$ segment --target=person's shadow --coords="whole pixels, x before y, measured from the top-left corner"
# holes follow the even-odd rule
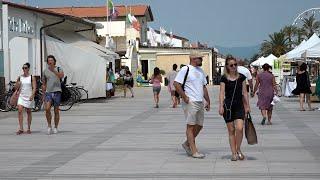
[[[250,156],[245,156],[245,160],[257,160],[257,158]],[[221,157],[222,160],[227,159],[231,159],[231,155],[226,155]]]

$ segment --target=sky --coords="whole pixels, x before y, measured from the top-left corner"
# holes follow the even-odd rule
[[[254,46],[261,44],[264,40],[268,39],[268,34],[279,31],[283,26],[291,24],[298,14],[307,9],[316,7],[320,7],[320,0],[113,0],[115,5],[144,4],[150,4],[155,20],[148,25],[158,30],[161,25],[168,31],[172,30],[173,34],[184,37],[194,42],[198,41],[209,44],[211,46],[237,47]],[[106,4],[106,0],[26,0],[28,5],[43,7],[76,6],[98,6]],[[24,0],[10,0],[8,1],[20,3],[25,1]]]

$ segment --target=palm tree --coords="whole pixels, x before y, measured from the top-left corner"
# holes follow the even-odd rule
[[[319,31],[320,27],[320,22],[315,19],[314,15],[313,15],[308,18],[305,18],[301,21],[303,21],[303,27],[306,32],[307,37],[310,38],[314,33]]]
[[[296,37],[297,35],[296,40],[294,44],[296,45],[298,45],[307,37],[306,33],[307,34],[305,30],[306,29],[300,28],[298,28],[297,31]]]
[[[261,45],[260,52],[261,55],[263,56],[267,56],[272,53],[272,44],[268,41],[265,40]]]
[[[293,45],[295,44],[294,39],[298,34],[298,28],[296,26],[290,25],[289,26],[285,26],[283,29],[283,31],[285,35],[288,40],[289,50],[293,49]]]
[[[288,39],[283,31],[281,30],[280,32],[276,32],[272,34],[269,35],[270,40],[266,40],[263,42],[260,50],[262,55],[266,56],[272,53],[273,54],[278,57],[284,54],[288,51]]]
[[[250,64],[254,61],[258,59],[260,55],[256,53],[256,54],[253,55],[250,59],[249,64]]]

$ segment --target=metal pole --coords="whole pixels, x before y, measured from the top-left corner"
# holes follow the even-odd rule
[[[41,68],[40,66],[41,72],[41,76],[42,78],[43,68],[43,39],[42,41],[43,37],[42,33],[43,29],[59,24],[63,23],[66,19],[64,17],[63,20],[59,21],[58,22],[47,25],[44,26],[40,28],[40,59],[41,63],[40,61]]]

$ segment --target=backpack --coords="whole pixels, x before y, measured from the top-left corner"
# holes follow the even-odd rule
[[[71,93],[66,86],[67,77],[66,76],[63,80],[61,79],[60,78],[61,88],[62,91],[61,92],[61,102],[65,102],[69,100],[71,96]],[[59,73],[60,68],[58,67],[57,69]]]

